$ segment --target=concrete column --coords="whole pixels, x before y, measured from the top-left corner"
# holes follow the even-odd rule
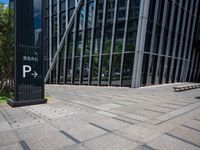
[[[146,34],[148,18],[149,6],[150,0],[141,0],[140,4],[139,21],[137,32],[136,47],[134,63],[133,69],[132,82],[132,86],[130,87],[138,88],[140,87],[141,73],[143,61],[143,56],[144,48],[145,44],[144,39],[146,39]]]

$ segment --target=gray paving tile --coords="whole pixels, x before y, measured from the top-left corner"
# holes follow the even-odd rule
[[[90,122],[93,123],[94,123],[107,129],[112,131],[115,130],[117,130],[128,126],[131,125],[126,122],[118,120],[111,118],[107,118],[109,119],[100,119],[92,121]]]
[[[101,110],[108,110],[121,107],[123,106],[119,104],[109,103],[107,104],[99,105],[97,108]]]
[[[122,116],[128,117],[139,121],[146,121],[150,119],[149,117],[144,116],[136,114],[130,113],[126,114]]]
[[[136,125],[132,125],[130,126],[125,128],[115,132],[113,132],[120,136],[125,137],[132,140],[139,142],[146,143],[144,142],[148,142],[154,139],[162,134],[160,131],[153,129],[149,128]]]
[[[185,127],[181,126],[179,127],[178,127],[174,129],[167,133],[169,133],[169,134],[174,136],[175,137],[176,137],[185,141],[189,141],[187,142],[192,143],[195,145],[199,146],[200,149],[200,132],[192,129],[190,128]]]
[[[101,135],[106,134],[107,132],[103,130],[93,126],[87,123],[86,122],[83,126],[83,124],[79,125],[75,125],[73,128],[64,130],[67,133],[79,140],[79,141],[83,141],[89,139],[94,138]]]
[[[0,107],[1,114],[0,115],[0,138],[3,133],[8,132],[8,136],[4,135],[0,140],[2,145],[0,149],[16,149],[21,148],[20,141],[25,141],[31,149],[88,149],[124,149],[124,147],[128,149],[130,144],[130,149],[162,149],[162,145],[166,145],[165,149],[194,149],[199,146],[198,142],[199,138],[199,134],[200,112],[200,103],[195,97],[199,94],[200,89],[177,93],[172,92],[172,85],[166,85],[149,87],[137,89],[126,88],[102,87],[77,86],[55,85],[46,85],[47,92],[50,93],[51,99],[47,104],[16,108],[14,109],[5,105]],[[91,147],[87,147],[81,143],[87,143]],[[163,133],[169,134],[170,136],[166,135],[163,139]],[[177,128],[179,133],[174,132]],[[66,134],[59,132],[63,130]],[[9,142],[5,137],[10,138]],[[74,138],[80,142],[75,142]],[[185,128],[181,131],[179,128]],[[16,137],[12,133],[16,133]],[[122,143],[123,148],[119,143]]]
[[[137,147],[137,143],[130,141],[116,135],[112,134],[107,134],[103,136],[101,136],[99,137],[88,141],[83,143],[85,146],[93,150],[123,150],[121,149],[126,150],[131,150],[135,147]]]
[[[51,150],[60,149],[67,146],[75,144],[75,142],[74,142],[59,132],[51,132],[49,133],[48,133],[42,136],[38,136],[38,138],[29,138],[25,140],[27,144],[30,148],[32,150]]]
[[[162,113],[148,110],[139,110],[141,111],[137,111],[136,114],[137,114],[151,118],[153,118],[162,114],[164,113]]]
[[[19,143],[13,143],[9,145],[0,146],[0,149],[3,150],[24,150],[21,146],[21,144]]]
[[[12,143],[16,143],[20,141],[20,140],[13,130],[12,131],[0,132],[0,147],[12,144]]]
[[[20,128],[16,130],[16,134],[20,137],[21,140],[25,140],[30,138],[33,139],[37,139],[38,137],[42,137],[48,134],[49,133],[54,133],[58,132],[55,128],[47,123],[41,123],[43,124],[32,125],[34,126],[29,126],[22,128]]]
[[[155,150],[155,149],[147,145],[142,145],[140,146],[139,146],[133,149],[134,150]]]
[[[111,113],[110,112],[102,111],[97,111],[98,114],[100,114],[110,117],[117,117],[119,115]]]
[[[192,145],[188,143],[184,142],[180,140],[167,135],[162,135],[164,136],[158,137],[158,138],[154,140],[150,143],[148,145],[155,149],[166,150],[180,150],[178,149],[183,150],[199,150],[199,148],[194,146],[195,145]]]
[[[187,112],[194,110],[194,109],[199,107],[200,106],[200,102],[198,102],[187,106],[180,109],[175,110],[171,112],[160,116],[155,119],[157,119],[163,121],[165,121],[176,117]]]
[[[191,120],[191,121],[183,124],[184,126],[192,128],[200,131],[200,121],[196,120]]]
[[[89,149],[80,144],[76,144],[76,145],[67,146],[60,149],[61,150],[89,150]]]
[[[174,109],[169,108],[165,108],[157,106],[151,106],[146,109],[153,110],[160,112],[167,113],[174,110]]]

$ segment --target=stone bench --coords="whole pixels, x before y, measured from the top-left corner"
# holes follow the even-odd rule
[[[200,84],[198,85],[189,85],[177,86],[173,87],[173,88],[175,92],[179,92],[183,91],[188,90],[199,88],[200,88]]]

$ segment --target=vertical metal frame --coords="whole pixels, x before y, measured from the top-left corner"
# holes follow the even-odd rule
[[[145,43],[144,40],[146,36],[147,27],[148,19],[149,6],[150,0],[141,0],[140,5],[139,19],[137,32],[136,47],[134,63],[133,68],[132,80],[131,87],[137,88],[140,87],[141,73],[143,61],[143,55]]]
[[[111,46],[110,55],[109,66],[109,70],[108,83],[109,87],[111,84],[111,82],[112,78],[111,80],[112,76],[112,69],[113,55],[114,48],[115,38],[116,25],[118,6],[118,1],[120,0],[115,0],[114,16],[113,24],[112,37]]]
[[[91,83],[92,75],[92,57],[94,46],[94,39],[95,27],[96,21],[95,17],[96,19],[97,4],[98,0],[96,0],[95,2],[94,0],[94,5],[93,16],[92,29],[91,33],[92,31],[91,36],[91,43],[90,48],[89,63],[89,68],[88,79],[89,77],[88,81],[88,85],[92,84]]]
[[[63,73],[63,84],[66,84],[66,79],[67,69],[66,71],[67,63],[67,52],[68,48],[67,50],[68,44],[68,36],[66,36],[65,43],[64,54],[64,58]],[[65,26],[66,30],[68,26],[68,19],[69,21],[68,14],[68,1],[66,0],[65,2],[66,6],[65,4],[66,10],[65,9],[66,21],[66,28]]]
[[[199,62],[198,60],[199,64],[197,66],[197,77],[196,82],[200,82],[199,80],[200,74],[200,52],[198,56]]]
[[[176,74],[178,73],[178,64],[180,64],[180,60],[182,47],[184,35],[185,27],[185,23],[187,15],[187,12],[185,11],[184,10],[183,23],[182,22],[183,26],[181,32],[181,37],[179,51],[178,50],[179,54],[178,52],[177,66],[176,71],[177,73],[175,73],[175,83],[177,81],[176,78]],[[171,80],[173,72],[174,68],[173,70],[174,66],[174,61],[173,59],[170,69],[171,67],[170,72],[170,80]],[[185,5],[186,9],[188,5],[188,0],[186,3],[186,7]],[[176,47],[174,47],[173,49],[174,51]]]
[[[51,66],[52,58],[52,0],[49,0],[49,66]],[[51,83],[51,72],[49,78],[49,83]]]
[[[72,72],[71,79],[71,84],[75,83],[74,82],[74,73],[75,63],[74,65],[75,61],[75,56],[77,41],[77,33],[78,35],[77,30],[77,26],[78,20],[77,22],[78,18],[78,14],[76,12],[74,20],[74,25],[75,29],[74,30],[73,43],[72,58],[71,68]]]
[[[99,64],[98,79],[98,84],[99,86],[101,82],[101,78],[102,66],[101,68],[102,64],[102,54],[104,42],[104,38],[105,26],[106,13],[107,5],[108,0],[106,0],[104,1],[103,12],[103,18],[102,23],[101,38],[101,44],[100,49],[99,60]]]
[[[184,43],[186,43],[184,48],[184,52],[183,59],[186,59],[186,54],[188,46],[189,42],[188,44],[189,40],[190,29],[192,25],[192,21],[191,23],[192,19],[192,13],[190,13],[189,22],[187,28],[186,38],[186,42]],[[184,60],[182,65],[181,67],[180,65],[181,69],[180,81],[183,81],[182,76],[183,78],[183,73],[185,69],[186,65],[186,61]],[[194,4],[194,0],[191,0],[192,2],[190,6],[191,9],[190,10],[191,12]]]
[[[172,1],[172,10],[170,18],[170,22],[169,26],[168,35],[167,45],[165,59],[164,66],[167,66],[168,61],[167,57],[168,59],[170,48],[171,40],[172,30],[174,17],[173,19],[175,11],[175,1]],[[159,67],[160,61],[160,57],[159,60],[157,60],[156,74],[155,73],[156,77],[156,81],[154,82],[158,83],[158,78],[157,76],[159,68],[158,69],[157,67]],[[163,76],[165,73],[165,71],[168,71],[166,70],[164,70]],[[175,45],[175,42],[173,46],[175,47],[176,43]]]
[[[192,78],[192,74],[194,67],[195,60],[196,52],[197,52],[195,48],[193,54],[192,58],[192,62],[190,68],[191,66],[191,71],[189,73],[189,80],[190,82]],[[189,67],[188,68],[189,70]]]
[[[155,84],[159,84],[159,79],[160,77],[158,76],[158,72],[160,68],[161,62],[160,64],[161,56],[161,51],[163,46],[164,32],[165,28],[164,27],[166,22],[167,5],[167,1],[165,0],[165,4],[164,4],[165,6],[164,11],[166,11],[166,12],[164,12],[162,24],[162,28],[161,35],[160,37],[162,38],[159,44],[159,49],[157,62],[156,69],[155,80]],[[176,2],[172,1],[172,14],[174,15],[170,16],[170,18],[171,19],[172,19],[170,23],[170,27],[171,27],[169,31],[169,36],[170,38],[168,39],[168,43],[170,46],[170,40],[172,32],[171,32],[173,24],[173,18],[171,18],[172,17],[174,16],[175,10],[175,3]],[[167,66],[168,61],[166,56],[168,56],[167,54],[165,57],[164,67],[166,69],[168,68],[166,67],[165,66]],[[174,43],[174,47],[176,44],[177,43]],[[162,83],[163,81],[163,76],[162,77]],[[168,53],[169,55],[169,51],[168,49]],[[164,76],[165,70],[163,74]],[[166,65],[165,63],[166,61]]]
[[[83,68],[83,55],[85,47],[86,41],[85,39],[86,35],[86,25],[87,15],[86,17],[87,13],[87,3],[88,5],[87,0],[84,0],[84,6],[85,14],[83,24],[82,39],[82,45],[80,59],[80,69],[79,82],[80,86],[82,84],[82,80]]]
[[[192,51],[191,53],[193,45],[193,43],[192,41],[194,40],[194,35],[195,31],[196,21],[198,20],[197,16],[198,17],[197,15],[199,3],[199,1],[196,2],[198,3],[194,5],[196,5],[195,10],[196,8],[195,13],[196,20],[194,17],[194,22],[192,28],[191,43],[190,44],[189,51],[189,55],[187,64],[186,68],[185,77],[183,77],[184,79],[184,81],[186,81],[187,75],[191,74],[188,72],[189,68],[190,60]],[[190,76],[191,78],[191,75]]]
[[[197,72],[198,74],[198,67],[200,59],[199,61],[198,51],[197,53],[196,58],[195,68],[194,69],[194,73],[192,79],[195,83],[195,79]]]
[[[181,66],[180,66],[181,52],[186,50],[183,48],[183,46],[184,32],[189,25],[189,23],[188,23],[186,28],[186,24],[187,12],[188,4],[188,0],[186,3],[185,9],[186,8],[185,12],[184,21],[183,20],[184,28],[183,26],[181,33],[182,33],[181,36],[182,34],[181,39],[181,43],[180,41],[181,44],[179,48],[179,52],[177,66],[175,76],[175,80],[177,83],[178,78],[177,80],[178,76],[179,70],[179,67],[183,67]],[[188,16],[189,18],[191,17],[189,16]],[[183,66],[183,63],[182,64]]]
[[[131,0],[127,0],[126,18],[125,22],[124,37],[123,43],[122,54],[121,58],[120,71],[120,86],[122,86],[123,74],[123,69],[124,65],[123,67],[124,61],[124,55],[126,47],[127,39],[128,22],[129,18],[130,4]]]
[[[57,0],[57,49],[59,49],[60,41],[60,0]],[[59,63],[59,59],[60,55],[57,56],[56,69],[56,82],[58,85],[59,81],[59,66],[60,68]]]
[[[148,65],[147,78],[147,84],[150,84],[151,83],[151,79],[153,78],[149,79],[149,74],[152,63],[152,56],[154,45],[155,40],[155,36],[156,30],[157,22],[159,7],[160,3],[159,0],[156,0],[155,5],[155,10],[153,23],[153,27],[151,37],[151,43],[150,48],[149,61]]]
[[[171,64],[170,66],[167,66],[169,59],[168,61],[168,56],[167,58],[169,51],[170,45],[170,41],[168,40],[167,48],[168,52],[167,53],[167,57],[166,55],[165,58],[164,71],[162,79],[163,82],[165,79],[165,75],[167,72],[167,68],[170,67],[169,75],[170,77],[170,70],[172,74],[174,64],[174,60],[176,49],[178,42],[177,44],[178,40],[178,34],[180,22],[181,18],[182,20],[181,15],[181,8],[179,7],[177,19],[178,19],[176,24],[175,35],[175,41],[173,47],[172,55]],[[182,5],[183,0],[180,0],[180,2],[179,6],[183,6]],[[173,14],[171,15],[170,19],[171,20],[173,20],[173,18],[171,18],[171,17],[175,15]],[[174,10],[175,12],[175,8],[174,6]]]

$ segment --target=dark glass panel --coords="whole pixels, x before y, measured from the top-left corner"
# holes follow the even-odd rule
[[[122,82],[122,86],[124,86],[131,87],[132,77],[133,68],[134,60],[134,53],[125,53],[124,56],[123,71]]]
[[[67,61],[66,68],[67,66],[66,71],[67,69],[66,74],[66,80],[68,84],[71,83],[72,74],[71,63],[72,63],[72,59],[71,58],[67,58]]]
[[[68,4],[69,8],[71,8],[75,7],[75,0],[68,0]]]
[[[144,51],[146,52],[150,52],[151,42],[151,38],[152,34],[148,32],[146,34],[145,44],[145,48]]]
[[[172,75],[170,79],[170,80],[173,84],[175,81],[175,77],[177,65],[177,59],[174,59],[174,63]]]
[[[74,59],[74,65],[75,63],[74,68],[74,84],[79,84],[80,70],[80,57]]]
[[[118,53],[122,53],[123,45],[123,35],[125,34],[121,33],[123,34],[119,34],[115,35],[115,41],[114,48],[114,52]]]
[[[180,62],[178,70],[178,75],[176,80],[178,81],[176,82],[180,82],[181,80],[181,73],[183,65],[183,60],[181,59],[179,60]]]
[[[165,78],[166,76],[166,83],[169,83],[169,79],[171,66],[172,60],[171,58],[168,58],[167,70],[166,73]]]
[[[82,76],[82,83],[84,84],[88,84],[89,76],[88,77],[89,69],[89,57],[84,57],[83,60],[83,68],[82,73],[83,71]]]
[[[159,66],[158,75],[157,75],[159,80],[159,84],[162,84],[162,80],[164,69],[165,59],[166,58],[161,56],[160,58],[160,62]]]
[[[149,58],[149,54],[144,54],[143,59],[142,69],[141,76],[141,86],[145,86],[147,83],[147,74],[148,68]]]
[[[68,45],[67,52],[67,57],[72,57],[73,45],[74,44],[73,40],[74,36],[73,38],[74,34],[73,32],[70,32],[68,38],[68,43],[67,47]]]
[[[57,84],[56,83],[56,67],[54,67],[51,74],[51,83]]]
[[[98,72],[99,58],[98,56],[93,56],[92,59],[92,66],[91,70],[92,68],[91,72],[92,70],[91,84],[93,85],[97,85],[98,81]]]
[[[113,55],[113,59],[112,74],[112,78],[111,85],[115,86],[119,86],[120,84],[120,75],[121,61],[121,54],[115,54],[117,55]]]
[[[76,47],[75,56],[80,56],[82,47],[82,32],[80,32],[82,31],[78,32],[77,39],[77,41],[76,44],[77,42]]]
[[[103,56],[102,57],[102,65],[101,80],[101,85],[108,85],[108,81],[109,69],[109,62],[110,56],[109,55],[105,55]]]
[[[157,60],[158,56],[156,55],[152,55],[152,61],[150,70],[151,80],[151,84],[154,85],[155,84],[156,70],[157,64]]]

